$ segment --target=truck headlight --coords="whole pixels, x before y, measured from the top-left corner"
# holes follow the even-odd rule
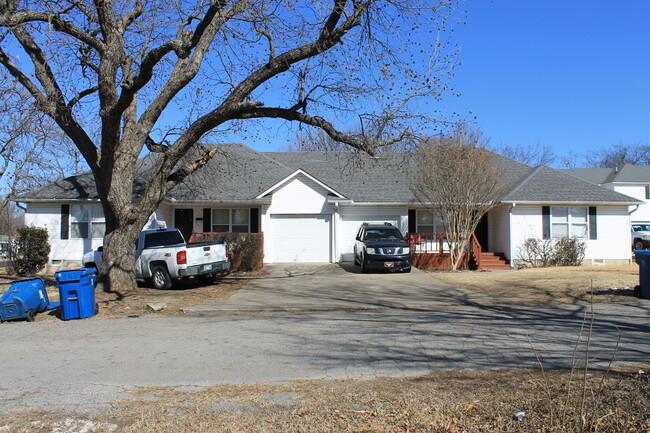
[[[643,235],[642,239],[645,240],[650,240],[650,235]]]
[[[410,249],[409,247],[406,247],[402,248],[402,253],[404,254],[408,254],[410,253]]]
[[[376,254],[375,248],[367,248],[367,250],[366,250],[368,254],[372,254],[372,255]]]

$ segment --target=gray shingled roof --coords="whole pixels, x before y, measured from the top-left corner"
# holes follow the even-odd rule
[[[250,201],[291,174],[296,170],[270,158],[267,154],[258,152],[245,145],[232,143],[220,146],[223,148],[205,167],[191,175],[168,194],[168,198],[182,202],[199,202],[203,201],[218,202],[227,202]]]
[[[218,203],[255,202],[257,197],[298,170],[304,171],[346,198],[358,203],[418,203],[410,189],[412,166],[408,153],[389,153],[375,157],[353,152],[258,152],[242,144],[222,144],[218,154],[200,171],[190,176],[168,194],[168,200],[179,202],[213,202]],[[563,172],[542,166],[535,168],[494,153],[495,162],[503,168],[503,181],[509,189],[501,201],[508,202],[529,202],[638,203],[634,199],[598,186]],[[41,189],[21,196],[18,201],[98,199],[91,173],[83,174],[55,182]],[[139,160],[139,180],[134,188],[135,197],[147,178],[146,171],[152,167],[158,155],[151,155]]]
[[[560,171],[571,175],[578,178],[598,185],[603,184],[613,169],[607,168],[575,168],[573,169],[560,169]]]
[[[618,182],[631,183],[643,183],[650,184],[650,166],[638,166],[631,164],[625,164],[624,166],[613,169],[604,183],[614,183]]]
[[[526,178],[522,180],[508,193],[502,198],[502,202],[535,202],[596,203],[618,203],[622,204],[641,203],[637,200],[617,192],[609,190],[566,173],[544,166],[538,166]]]
[[[588,168],[562,169],[561,171],[590,182],[600,185],[610,183],[637,183],[650,184],[650,166],[638,166],[631,164],[626,164],[621,167],[611,168]]]

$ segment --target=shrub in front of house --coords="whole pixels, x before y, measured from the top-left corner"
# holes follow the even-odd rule
[[[563,237],[558,239],[548,240],[533,238],[528,238],[519,249],[518,254],[518,267],[538,267],[561,266],[580,266],[585,255],[586,246],[585,242],[575,237]]]
[[[49,260],[50,246],[48,233],[45,228],[33,227],[22,227],[17,230],[16,236],[10,244],[9,251],[9,258],[8,263],[10,272],[23,276],[35,274],[43,269]]]
[[[562,237],[556,241],[554,246],[552,264],[556,266],[580,266],[585,255],[586,246],[585,242],[575,237]]]
[[[264,246],[264,238],[262,233],[228,233],[202,233],[192,236],[191,241],[198,242],[226,242],[228,246],[228,255],[231,263],[230,272],[249,272],[259,270],[263,268]]]

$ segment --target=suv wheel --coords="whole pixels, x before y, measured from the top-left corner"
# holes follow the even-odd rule
[[[367,273],[368,271],[367,267],[366,266],[364,261],[364,257],[362,256],[360,256],[359,262],[361,269],[361,273]]]
[[[644,245],[642,241],[637,239],[634,243],[634,249],[637,250],[642,250]]]

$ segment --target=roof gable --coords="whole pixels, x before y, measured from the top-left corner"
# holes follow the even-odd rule
[[[306,177],[332,194],[339,198],[345,198],[345,197],[317,179],[304,171],[302,169],[298,169],[290,175],[255,197],[259,199],[275,191],[285,185],[298,176],[302,175]]]

